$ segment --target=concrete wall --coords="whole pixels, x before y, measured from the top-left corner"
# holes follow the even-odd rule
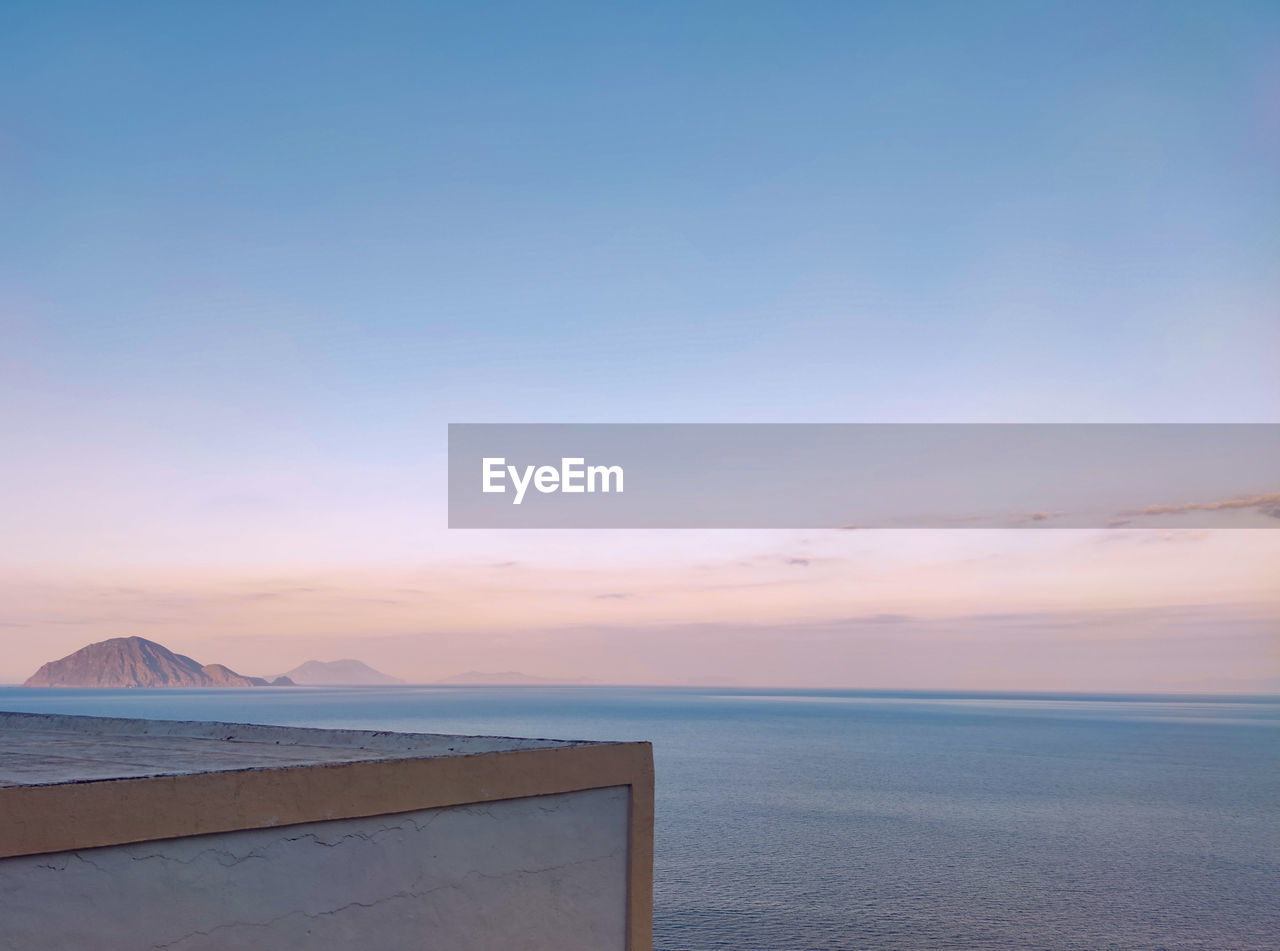
[[[629,788],[624,786],[417,811],[0,859],[0,948],[22,951],[81,948],[97,951],[208,951],[230,949],[290,951],[623,951],[627,938]]]

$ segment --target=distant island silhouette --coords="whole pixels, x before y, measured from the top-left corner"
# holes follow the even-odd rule
[[[23,684],[28,687],[226,687],[293,686],[294,682],[286,676],[271,679],[242,675],[221,664],[202,665],[190,657],[176,653],[158,643],[136,636],[114,638],[91,644],[60,659],[46,663]]]
[[[574,685],[591,683],[585,678],[555,678],[534,676],[515,671],[493,672],[469,671],[435,681],[442,684],[501,685],[536,684],[553,685]]]
[[[177,653],[156,642],[137,636],[112,638],[86,646],[62,658],[46,663],[22,685],[28,687],[164,688],[185,687],[330,686],[403,686],[406,681],[378,670],[357,659],[348,658],[330,661],[310,660],[274,678],[243,675],[222,664],[202,664],[188,656]],[[517,671],[488,672],[473,670],[432,681],[442,685],[578,685],[592,683],[586,678],[534,676]]]
[[[358,660],[352,659],[342,659],[333,661],[309,660],[283,675],[299,685],[310,686],[350,686],[395,685],[406,683],[405,681],[381,672]]]

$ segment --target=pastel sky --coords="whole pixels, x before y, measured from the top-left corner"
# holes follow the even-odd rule
[[[1264,531],[717,533],[451,532],[443,528],[446,422],[1280,422],[1280,7],[1272,3],[353,3],[16,3],[0,13],[0,682],[100,637],[135,633],[250,673],[275,673],[310,657],[356,656],[415,681],[479,668],[613,681],[1033,689],[1280,690],[1280,532]]]

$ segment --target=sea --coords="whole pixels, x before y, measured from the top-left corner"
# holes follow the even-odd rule
[[[982,694],[705,688],[427,686],[423,687],[91,690],[0,688],[0,710],[473,734],[653,741],[657,777],[654,946],[662,951],[1212,951],[1280,950],[1280,698]]]

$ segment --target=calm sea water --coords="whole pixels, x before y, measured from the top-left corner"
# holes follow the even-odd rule
[[[1275,950],[1280,948],[1280,701],[1124,697],[968,697],[956,695],[577,687],[410,687],[398,688],[207,690],[0,690],[0,709],[421,731],[654,741],[657,772],[656,945],[665,951],[826,951],[923,951],[927,949],[1047,951]]]

